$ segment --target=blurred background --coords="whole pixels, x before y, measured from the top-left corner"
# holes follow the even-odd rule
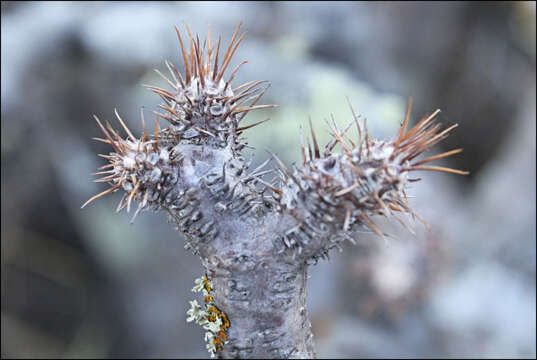
[[[332,114],[342,127],[352,119],[344,95],[367,121],[373,138],[392,136],[403,117],[408,97],[414,98],[413,123],[439,107],[442,111],[438,118],[446,127],[456,122],[460,125],[434,153],[462,147],[465,152],[438,164],[471,171],[471,176],[427,173],[409,191],[414,209],[430,224],[430,231],[418,221],[406,220],[414,235],[395,222],[374,219],[389,236],[385,241],[369,234],[357,234],[358,245],[344,244],[344,251],[311,268],[308,289],[309,307],[319,358],[384,357],[536,357],[536,180],[536,51],[535,2],[483,3],[397,3],[277,2],[195,3],[1,2],[1,357],[152,357],[207,358],[201,327],[185,321],[193,280],[204,272],[198,258],[183,249],[184,241],[166,222],[164,214],[142,213],[131,226],[128,213],[114,213],[121,194],[109,195],[80,210],[82,203],[107,186],[93,182],[92,172],[106,162],[95,154],[110,152],[109,147],[89,139],[100,134],[91,114],[112,121],[114,107],[139,135],[141,108],[150,124],[159,99],[140,85],[167,86],[152,69],[165,70],[165,58],[181,67],[174,24],[184,32],[183,21],[205,38],[207,25],[227,43],[240,20],[249,34],[238,49],[230,69],[244,59],[251,61],[240,70],[234,84],[252,80],[270,80],[272,85],[263,101],[280,105],[274,110],[248,114],[249,123],[269,116],[271,121],[248,131],[255,166],[265,159],[267,148],[279,154],[288,165],[299,159],[298,130],[310,114],[323,143],[329,140],[324,120]]]

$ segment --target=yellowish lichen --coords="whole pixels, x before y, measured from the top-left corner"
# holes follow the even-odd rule
[[[187,311],[187,322],[194,321],[200,325],[206,330],[208,330],[205,334],[206,347],[212,358],[216,357],[216,352],[223,350],[223,346],[228,343],[228,337],[226,332],[229,328],[230,324],[226,315],[215,305],[213,296],[209,294],[212,290],[211,284],[207,276],[204,276],[195,280],[195,285],[192,289],[193,292],[202,292],[204,296],[205,307],[204,309],[198,304],[197,300],[190,301],[191,308]]]

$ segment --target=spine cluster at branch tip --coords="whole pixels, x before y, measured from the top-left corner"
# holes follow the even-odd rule
[[[166,113],[155,113],[159,116],[169,121],[171,125],[163,131],[162,138],[175,144],[183,140],[187,141],[192,144],[209,144],[222,147],[232,144],[238,151],[244,147],[237,137],[245,130],[258,124],[240,127],[240,123],[248,112],[255,109],[268,108],[274,105],[256,105],[268,87],[267,81],[255,81],[247,83],[232,89],[231,83],[239,68],[248,61],[244,61],[237,65],[226,82],[223,77],[233,55],[246,33],[237,40],[240,24],[236,29],[220,66],[219,61],[221,38],[219,37],[215,50],[211,41],[210,30],[206,41],[201,48],[199,37],[194,38],[187,24],[191,50],[187,53],[178,29],[175,27],[181,48],[181,52],[185,66],[185,78],[174,65],[166,61],[166,65],[174,81],[172,81],[157,70],[158,74],[172,87],[171,91],[166,90],[152,86],[146,86],[160,96],[163,101],[159,106]]]
[[[334,139],[321,152],[310,120],[312,146],[305,146],[301,131],[301,149],[303,161],[301,168],[294,165],[292,172],[274,155],[280,167],[280,189],[268,183],[281,207],[290,213],[298,220],[298,224],[285,232],[280,238],[280,252],[290,252],[293,258],[303,255],[308,263],[315,263],[319,258],[328,256],[328,252],[331,248],[339,246],[340,241],[346,239],[354,242],[351,234],[359,227],[367,227],[382,238],[382,233],[369,217],[373,215],[381,215],[394,218],[406,226],[395,213],[400,212],[410,213],[421,219],[409,206],[405,190],[409,182],[419,181],[419,178],[408,178],[410,172],[420,170],[429,170],[454,173],[464,175],[466,172],[443,167],[422,165],[431,161],[459,153],[462,149],[453,150],[418,161],[411,162],[417,157],[445,138],[456,124],[440,132],[440,126],[432,121],[440,109],[422,119],[414,128],[406,132],[411,106],[409,101],[407,113],[400,130],[393,139],[380,141],[371,139],[366,126],[361,126],[349,102],[354,118],[344,130],[340,130],[334,121],[330,125]],[[357,144],[346,136],[352,125],[356,126],[358,135]],[[311,239],[328,239],[318,247],[311,246]],[[339,153],[332,153],[333,148],[339,144],[343,151]]]

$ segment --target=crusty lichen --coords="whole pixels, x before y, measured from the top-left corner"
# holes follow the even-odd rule
[[[190,301],[190,309],[186,312],[189,316],[186,320],[188,323],[194,321],[206,330],[204,338],[207,343],[206,347],[212,358],[214,358],[217,351],[223,350],[223,346],[228,343],[226,331],[229,329],[230,324],[227,316],[216,307],[212,295],[210,295],[211,287],[209,280],[205,274],[204,276],[195,280],[195,285],[192,289],[193,292],[202,292],[204,296],[204,307],[200,306],[196,300]]]

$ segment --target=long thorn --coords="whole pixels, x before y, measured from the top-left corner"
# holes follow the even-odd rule
[[[120,123],[124,129],[127,133],[129,137],[132,141],[136,141],[136,139],[125,124],[121,117],[119,115],[117,109],[114,110],[116,116],[118,119]]]
[[[382,238],[384,238],[384,236],[371,220],[365,215],[366,214],[361,213],[359,215],[368,225],[376,234]]]
[[[266,151],[275,159],[280,167],[285,173],[287,175],[289,175],[288,169],[285,165],[274,153],[269,150],[264,150]]]
[[[92,173],[92,175],[100,175],[111,174],[115,173],[115,170],[114,169],[110,169],[112,170],[102,171]]]
[[[417,124],[407,133],[400,139],[398,141],[399,143],[404,140],[409,138],[416,132],[420,129],[425,126],[439,113],[440,113],[440,109],[438,109],[429,116],[423,119]]]
[[[173,68],[175,74],[177,74],[179,78],[179,83],[181,84],[182,88],[185,88],[185,83],[183,78],[181,74],[178,69],[177,69],[173,63],[169,62],[168,64]]]
[[[145,122],[144,111],[143,113],[144,108],[142,106],[141,111],[141,119],[143,127],[143,135],[142,140],[144,143],[147,139],[147,131]]]
[[[248,112],[252,110],[255,110],[269,108],[274,108],[278,106],[274,104],[262,104],[264,105],[259,105],[243,107],[239,107],[235,109],[235,110],[231,112],[235,114],[243,112]]]
[[[218,63],[219,53],[221,41],[221,37],[220,35],[218,40],[216,54],[214,62],[213,70],[213,74],[212,78],[214,82],[215,81],[218,70]]]
[[[354,108],[353,107],[347,95],[346,98],[346,99],[350,108],[358,131],[359,139],[358,143],[359,143],[361,147],[362,140],[362,132],[358,121],[358,117],[355,112]],[[361,155],[361,148],[359,152]]]
[[[180,84],[177,78],[168,61],[166,60],[165,59],[165,64],[167,67],[175,82],[174,88],[177,89],[178,89],[178,85]]]
[[[302,130],[302,126],[300,126],[299,131],[300,141],[300,145],[303,161],[303,165],[305,165],[307,161],[306,153],[305,149],[303,132]]]
[[[115,186],[108,189],[92,197],[84,203],[81,207],[82,208],[83,208],[91,202],[96,199],[109,193],[114,191],[120,187],[120,185],[115,185]]]
[[[154,69],[155,72],[163,79],[170,84],[171,87],[177,90],[179,90],[178,89],[177,85],[173,83],[163,74],[157,69]],[[173,76],[173,73],[172,74]]]
[[[267,118],[265,119],[250,125],[237,128],[237,131],[241,131],[254,127],[263,123],[271,119],[269,118]]]
[[[230,77],[226,83],[225,88],[224,86],[224,91],[226,90],[229,85],[233,80],[235,76],[235,75],[241,66],[249,62],[250,61],[244,60],[246,61],[243,61],[238,65],[236,67],[232,72],[230,76]]]
[[[424,145],[429,145],[431,146],[435,144],[439,141],[440,141],[443,136],[444,136],[452,130],[457,127],[458,127],[458,124],[455,124],[444,130],[440,133],[436,135],[430,139],[425,142]]]
[[[312,123],[311,116],[308,116],[309,123],[310,127],[311,134],[314,148],[314,152],[315,158],[320,158],[320,153],[319,148],[315,134]]]
[[[177,27],[174,27],[176,31],[180,44],[184,62],[185,66],[185,70],[186,82],[188,85],[190,82],[190,77],[189,64],[187,56],[185,52],[184,45],[181,38],[180,33]]]
[[[111,135],[110,134],[103,125],[100,121],[96,115],[93,115],[99,126],[103,132],[110,142],[110,143],[116,152],[120,153],[121,152],[118,146],[114,140],[113,140]]]
[[[127,206],[127,212],[130,212],[130,205],[133,197],[135,193],[136,193],[141,182],[142,181],[137,181],[134,187],[134,188],[131,192],[128,199]]]
[[[195,55],[196,61],[198,68],[199,77],[200,81],[202,87],[205,87],[205,82],[203,70],[202,65],[202,61],[200,57],[201,55],[199,47],[199,38],[196,34],[196,38],[197,42],[194,42]]]
[[[399,143],[404,136],[408,123],[412,107],[412,99],[413,98],[409,97],[407,105],[407,108],[404,120],[401,126],[398,137],[396,143],[396,144],[400,144]]]
[[[279,194],[280,195],[282,195],[283,191],[277,188],[265,181],[260,178],[256,178],[256,180],[260,182],[271,189],[273,191]]]
[[[410,168],[405,168],[402,170],[411,171],[416,171],[420,170],[429,171],[436,171],[450,173],[461,175],[468,175],[471,173],[467,171],[463,171],[449,168],[437,166],[414,166]]]
[[[412,165],[412,166],[416,166],[435,160],[457,154],[463,151],[463,150],[464,149],[461,148],[457,149],[446,152],[436,155],[426,158],[413,164]]]
[[[194,53],[195,55],[194,48],[194,42],[192,34],[189,27],[187,23],[183,21],[183,23],[185,26],[187,30],[189,36],[190,42],[190,48],[189,52],[190,58],[190,64],[192,68],[191,70],[193,74],[194,78],[196,75],[196,67],[194,61]]]
[[[95,137],[92,137],[92,140],[94,140],[105,143],[109,144],[113,144],[112,143],[110,140],[106,139],[99,138]]]
[[[206,71],[210,78],[211,55],[212,56],[211,37],[211,28],[209,23],[208,25],[207,46],[207,67]]]
[[[270,84],[267,84],[255,98],[250,105],[250,110],[254,109],[253,108],[265,93],[270,87]],[[238,118],[238,122],[241,122],[247,114],[249,111],[249,110],[245,112]],[[268,105],[268,107],[276,107],[276,105]]]
[[[226,51],[222,65],[222,67],[224,67],[228,59],[229,54],[235,40],[236,36],[242,25],[242,21],[241,21],[236,29],[233,34],[230,42]],[[216,80],[217,82],[222,77],[223,73],[221,70]]]

